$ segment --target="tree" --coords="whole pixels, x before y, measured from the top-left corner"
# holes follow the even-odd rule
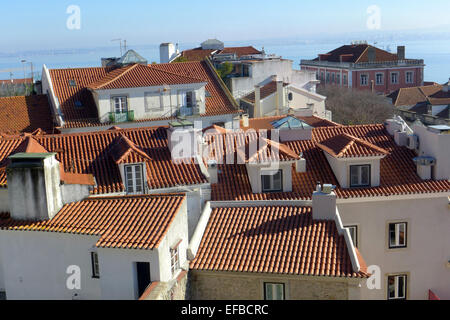
[[[234,67],[233,66],[230,62],[225,62],[221,64],[217,69],[218,74],[219,74],[222,79],[225,79],[227,75],[231,74],[231,71],[232,73]]]
[[[377,123],[383,123],[386,119],[391,118],[394,114],[394,108],[390,101],[385,97],[366,90],[354,90],[347,88],[343,88],[332,86],[325,87],[321,86],[317,90],[318,93],[327,97],[326,104],[326,109],[331,111],[335,122],[346,125],[370,124]]]
[[[174,60],[173,63],[188,62],[188,59],[187,58],[183,56],[180,56]]]

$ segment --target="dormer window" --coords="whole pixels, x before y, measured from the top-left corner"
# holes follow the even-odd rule
[[[351,165],[350,168],[350,187],[370,187],[371,167],[370,165]]]
[[[281,192],[282,190],[283,183],[282,182],[282,170],[279,170],[275,172],[273,171],[266,171],[262,170],[261,173],[262,187],[262,191],[265,192]]]
[[[142,194],[143,192],[144,181],[143,176],[143,172],[142,165],[125,165],[124,167],[125,171],[126,185],[126,189],[128,194]]]
[[[67,82],[69,82],[69,86],[72,87],[76,87],[77,85],[76,81],[72,79]]]

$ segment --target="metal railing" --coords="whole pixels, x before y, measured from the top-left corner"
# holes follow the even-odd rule
[[[326,67],[339,67],[359,69],[364,68],[389,67],[396,66],[419,65],[424,65],[424,59],[404,59],[406,60],[386,61],[380,62],[376,61],[372,62],[361,62],[357,63],[345,62],[321,61],[307,60],[301,60],[301,65],[309,66]]]
[[[132,110],[128,111],[119,113],[115,112],[110,112],[109,115],[109,119],[111,123],[119,123],[123,122],[134,121],[134,111]]]

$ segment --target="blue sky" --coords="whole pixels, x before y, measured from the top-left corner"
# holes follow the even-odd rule
[[[187,0],[156,1],[130,0],[126,1],[82,0],[63,1],[59,0],[23,0],[19,1],[2,1],[1,10],[0,29],[2,33],[0,44],[0,52],[12,52],[20,50],[37,50],[42,49],[111,46],[111,39],[118,38],[127,39],[130,45],[154,44],[167,41],[185,43],[198,43],[205,39],[215,37],[225,41],[238,41],[286,37],[312,38],[317,35],[353,32],[375,32],[426,29],[440,30],[450,32],[448,21],[448,13],[450,9],[450,1],[446,0],[421,1],[385,0],[360,1],[332,0],[310,1],[293,0],[267,1],[242,0],[212,1]],[[69,16],[66,12],[68,5],[78,5],[81,10],[81,30],[68,30],[65,23]],[[367,29],[366,22],[368,17],[367,8],[371,5],[377,5],[381,11],[381,29],[376,31]]]

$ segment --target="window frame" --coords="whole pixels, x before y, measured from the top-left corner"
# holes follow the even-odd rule
[[[91,260],[92,274],[92,278],[98,279],[100,278],[100,274],[98,258],[98,253],[94,251],[91,251]]]
[[[181,268],[180,261],[179,248],[182,241],[183,240],[179,240],[177,244],[173,246],[169,249],[170,256],[171,268],[172,277],[174,277]]]
[[[414,82],[414,71],[405,71],[405,83],[409,84],[413,84]],[[411,74],[411,79],[409,82],[408,79],[408,74]]]
[[[369,84],[369,74],[365,73],[361,74],[360,75],[360,85],[363,86],[368,86]],[[366,81],[367,82],[363,83],[363,77],[367,78],[366,79]]]
[[[351,239],[355,248],[358,248],[358,225],[348,225],[343,227],[349,229],[349,233],[350,233]],[[352,227],[355,231],[354,233],[354,237],[352,237],[352,231],[351,233],[350,229],[352,229]]]
[[[349,168],[349,186],[352,188],[359,188],[370,187],[371,185],[371,180],[372,168],[371,164],[361,164],[359,165],[350,165]],[[366,184],[359,183],[357,184],[353,184],[352,181],[352,169],[354,168],[358,168],[358,182],[362,182],[362,172],[361,168],[363,167],[367,167],[369,168],[368,177],[368,183]]]
[[[398,249],[407,248],[408,241],[408,222],[389,222],[388,225],[388,245],[389,249]],[[400,233],[398,228],[397,230],[397,225],[404,225],[404,244],[398,244],[398,242],[400,238]],[[391,245],[391,225],[393,225],[395,229],[394,228],[395,236],[395,240],[397,243],[393,245],[392,243]]]
[[[379,72],[375,74],[375,85],[384,85],[384,73],[381,73]],[[379,83],[378,80],[378,76],[381,76],[381,80]]]
[[[145,184],[144,169],[142,164],[128,164],[124,165],[124,171],[125,183],[126,193],[131,195],[136,194],[144,194],[145,192]],[[137,191],[136,171],[132,169],[131,173],[132,175],[133,187],[133,191],[129,193],[129,182],[127,168],[139,168],[140,173],[141,175],[140,180],[141,178],[141,191]]]
[[[408,275],[406,274],[392,274],[387,276],[387,300],[406,300],[407,298],[407,291],[408,285],[407,287]],[[398,285],[398,278],[400,278],[401,276],[404,280],[403,281],[403,290],[404,296],[400,297],[398,295],[399,288]],[[395,288],[394,293],[395,297],[390,298],[390,289],[389,285],[390,281],[390,278],[394,278],[394,284]]]
[[[396,71],[397,72],[391,72],[390,75],[390,83],[393,84],[399,84],[399,81],[400,73]],[[394,73],[396,76],[396,82],[393,82],[393,77]]]
[[[113,113],[118,114],[123,114],[128,112],[129,111],[128,106],[128,96],[124,95],[117,95],[111,97],[113,110]],[[118,108],[119,106],[120,112],[118,112]],[[118,106],[117,103],[117,102],[119,102]],[[115,99],[119,99],[118,101]]]
[[[269,170],[262,170],[261,173],[261,189],[263,193],[271,193],[282,192],[283,190],[283,171],[284,170],[280,169],[274,174],[263,174]],[[264,178],[265,176],[269,176],[272,177],[271,180],[270,185],[271,183],[271,187],[270,189],[265,189],[264,186],[265,186],[264,182]],[[276,189],[272,188],[275,185],[274,178],[277,174],[280,174],[280,189]]]
[[[275,300],[281,301],[286,300],[286,284],[281,282],[280,283],[274,282],[265,282],[263,283],[264,287],[264,300],[269,301],[277,301]],[[272,299],[268,300],[267,293],[268,293],[268,289],[267,291],[269,285],[274,286],[282,286],[282,299]],[[277,291],[272,289],[272,293]]]
[[[343,85],[348,85],[348,78],[347,74],[343,74]]]
[[[163,101],[164,92],[154,91],[144,92],[144,100],[146,112],[155,112],[162,111],[164,110],[164,106]],[[159,107],[157,108],[151,108],[148,104],[147,98],[149,97],[159,97]]]
[[[341,84],[340,73],[336,73],[336,84],[340,85]]]

